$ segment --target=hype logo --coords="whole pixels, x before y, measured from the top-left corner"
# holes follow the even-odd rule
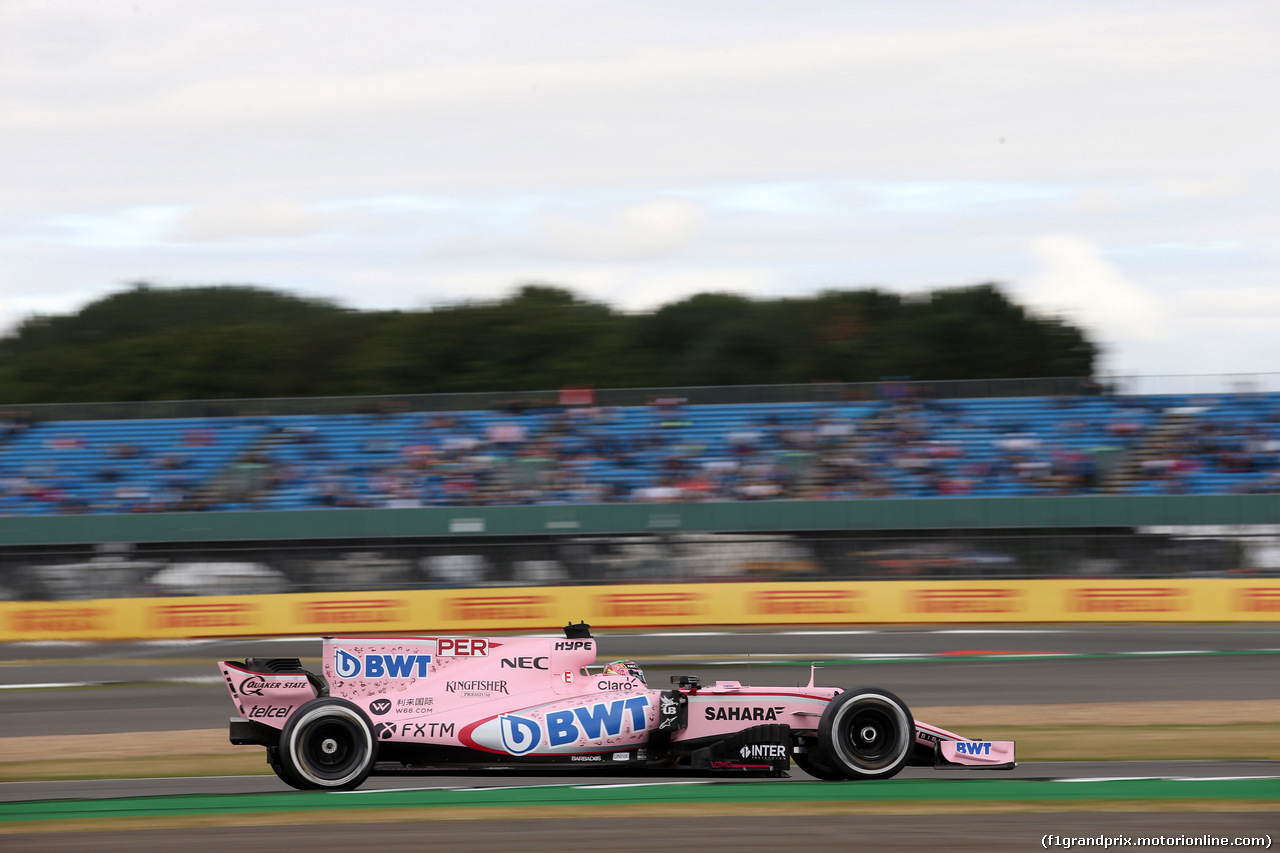
[[[534,749],[540,742],[542,738],[541,728],[535,720],[512,714],[500,715],[499,721],[503,747],[508,753],[515,755],[522,755]]]

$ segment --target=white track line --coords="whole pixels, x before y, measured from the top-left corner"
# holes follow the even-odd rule
[[[624,788],[664,786],[693,785],[713,784],[713,780],[694,780],[688,781],[645,782],[590,785],[576,785],[571,787],[581,790],[596,790]]]

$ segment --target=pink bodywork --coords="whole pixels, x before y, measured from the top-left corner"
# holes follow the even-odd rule
[[[664,691],[651,689],[635,677],[605,676],[587,671],[597,661],[597,640],[512,637],[485,638],[448,636],[404,638],[325,638],[321,668],[331,695],[353,702],[368,714],[378,741],[461,746],[502,756],[583,756],[582,760],[631,760],[657,726]],[[731,734],[754,725],[786,724],[794,731],[816,731],[825,708],[842,690],[828,687],[747,687],[732,681],[719,681],[710,686],[680,689],[687,698],[687,726],[673,734],[673,742]],[[293,712],[319,694],[305,674],[253,673],[233,661],[219,664],[241,716],[281,730]],[[917,742],[931,749],[936,742],[945,761],[966,766],[1012,763],[1013,743],[971,741],[924,723],[916,723]]]

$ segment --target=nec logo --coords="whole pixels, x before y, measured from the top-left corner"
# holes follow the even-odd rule
[[[488,639],[464,638],[442,638],[437,639],[437,656],[442,657],[484,657],[488,655],[489,643]]]
[[[955,749],[957,754],[978,755],[991,755],[991,742],[956,742]]]
[[[335,649],[334,664],[336,673],[342,678],[348,679],[359,678],[408,678],[412,677],[427,678],[429,665],[432,660],[431,654],[382,654],[354,655],[342,649]]]
[[[544,656],[532,657],[534,656],[523,656],[509,659],[505,658],[501,659],[501,667],[506,668],[536,669],[541,670],[548,670],[546,663],[549,659]]]

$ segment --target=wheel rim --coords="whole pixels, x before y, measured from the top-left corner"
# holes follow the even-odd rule
[[[293,739],[294,753],[300,774],[313,783],[325,787],[342,785],[356,778],[363,771],[373,746],[371,738],[365,727],[357,717],[346,709],[329,707],[317,710],[313,718],[301,721],[295,730]]]
[[[896,704],[878,696],[865,696],[845,707],[837,729],[838,735],[834,743],[849,767],[859,773],[873,773],[890,767],[903,756],[908,745],[907,720],[901,709]]]

